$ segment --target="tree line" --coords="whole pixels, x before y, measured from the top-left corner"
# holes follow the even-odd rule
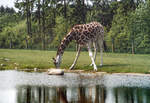
[[[138,53],[150,53],[150,32],[149,28],[150,24],[150,1],[148,0],[145,1],[141,0],[118,0],[120,1],[114,0],[15,0],[15,6],[18,10],[17,12],[12,8],[0,6],[0,48],[8,48],[31,49],[38,49],[47,50],[45,49],[51,50],[57,48],[62,39],[69,31],[74,25],[79,24],[88,23],[92,21],[98,21],[104,26],[105,30],[105,39],[107,47],[107,52],[113,52]],[[68,49],[72,49],[75,48],[75,43],[73,42],[69,45]]]

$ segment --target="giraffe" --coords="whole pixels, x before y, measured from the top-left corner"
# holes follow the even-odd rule
[[[92,23],[84,24],[75,25],[70,31],[64,38],[61,42],[60,46],[59,46],[57,51],[56,58],[53,58],[54,66],[55,64],[56,68],[59,68],[61,63],[63,54],[65,49],[72,40],[75,40],[78,46],[78,48],[76,56],[74,61],[70,68],[71,69],[73,69],[76,64],[77,61],[80,54],[81,49],[83,46],[87,46],[89,52],[89,56],[90,56],[92,62],[91,66],[93,66],[95,71],[97,71],[97,67],[95,63],[95,62],[97,51],[98,43],[100,47],[101,62],[100,66],[104,65],[103,64],[103,56],[102,58],[103,50],[104,33],[104,29],[103,27],[100,23],[96,22],[90,22]],[[91,48],[93,44],[94,48],[94,57],[93,54]]]

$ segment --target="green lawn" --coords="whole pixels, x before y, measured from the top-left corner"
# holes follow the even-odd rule
[[[53,57],[55,57],[56,53],[56,51],[49,51],[31,50],[20,50],[0,49],[0,69],[13,69],[16,67],[20,69],[26,69],[24,68],[31,69],[35,68],[44,69],[53,68],[54,66],[51,59]],[[100,55],[98,54],[97,56],[96,63],[98,67],[98,71],[102,71],[112,73],[117,72],[121,72],[144,73],[150,73],[150,55],[144,54],[138,54],[134,55],[130,54],[109,53],[104,53],[103,60],[104,58],[104,66],[102,67],[99,66],[100,62]],[[93,67],[89,66],[89,65],[91,62],[89,55],[88,57],[88,52],[81,52],[79,59],[75,68],[77,71],[77,69],[80,70],[93,71]],[[61,68],[66,68],[67,70],[72,63],[75,57],[76,53],[77,52],[70,52],[66,51],[64,54],[61,66]]]

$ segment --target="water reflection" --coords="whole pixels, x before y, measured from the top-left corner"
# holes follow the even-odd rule
[[[149,89],[135,88],[122,88],[124,87],[116,88],[107,88],[99,86],[87,87],[58,87],[60,88],[54,87],[36,86],[21,86],[16,89],[17,93],[17,99],[16,103],[150,103],[147,101],[150,101],[150,91]]]
[[[54,75],[50,76],[45,73],[30,73],[14,71],[0,71],[0,103],[150,103],[150,75],[133,75],[125,74],[127,75],[115,74],[111,74],[101,75],[84,73],[84,74],[69,73],[65,73],[65,75],[61,76],[56,76]]]
[[[16,94],[17,90],[15,89],[10,89],[4,90],[6,89],[0,89],[0,103],[16,103],[17,97],[16,99],[17,93]]]

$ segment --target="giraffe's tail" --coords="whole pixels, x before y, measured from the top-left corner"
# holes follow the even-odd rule
[[[103,46],[105,53],[107,51],[107,47],[106,42],[107,41],[103,40]]]

